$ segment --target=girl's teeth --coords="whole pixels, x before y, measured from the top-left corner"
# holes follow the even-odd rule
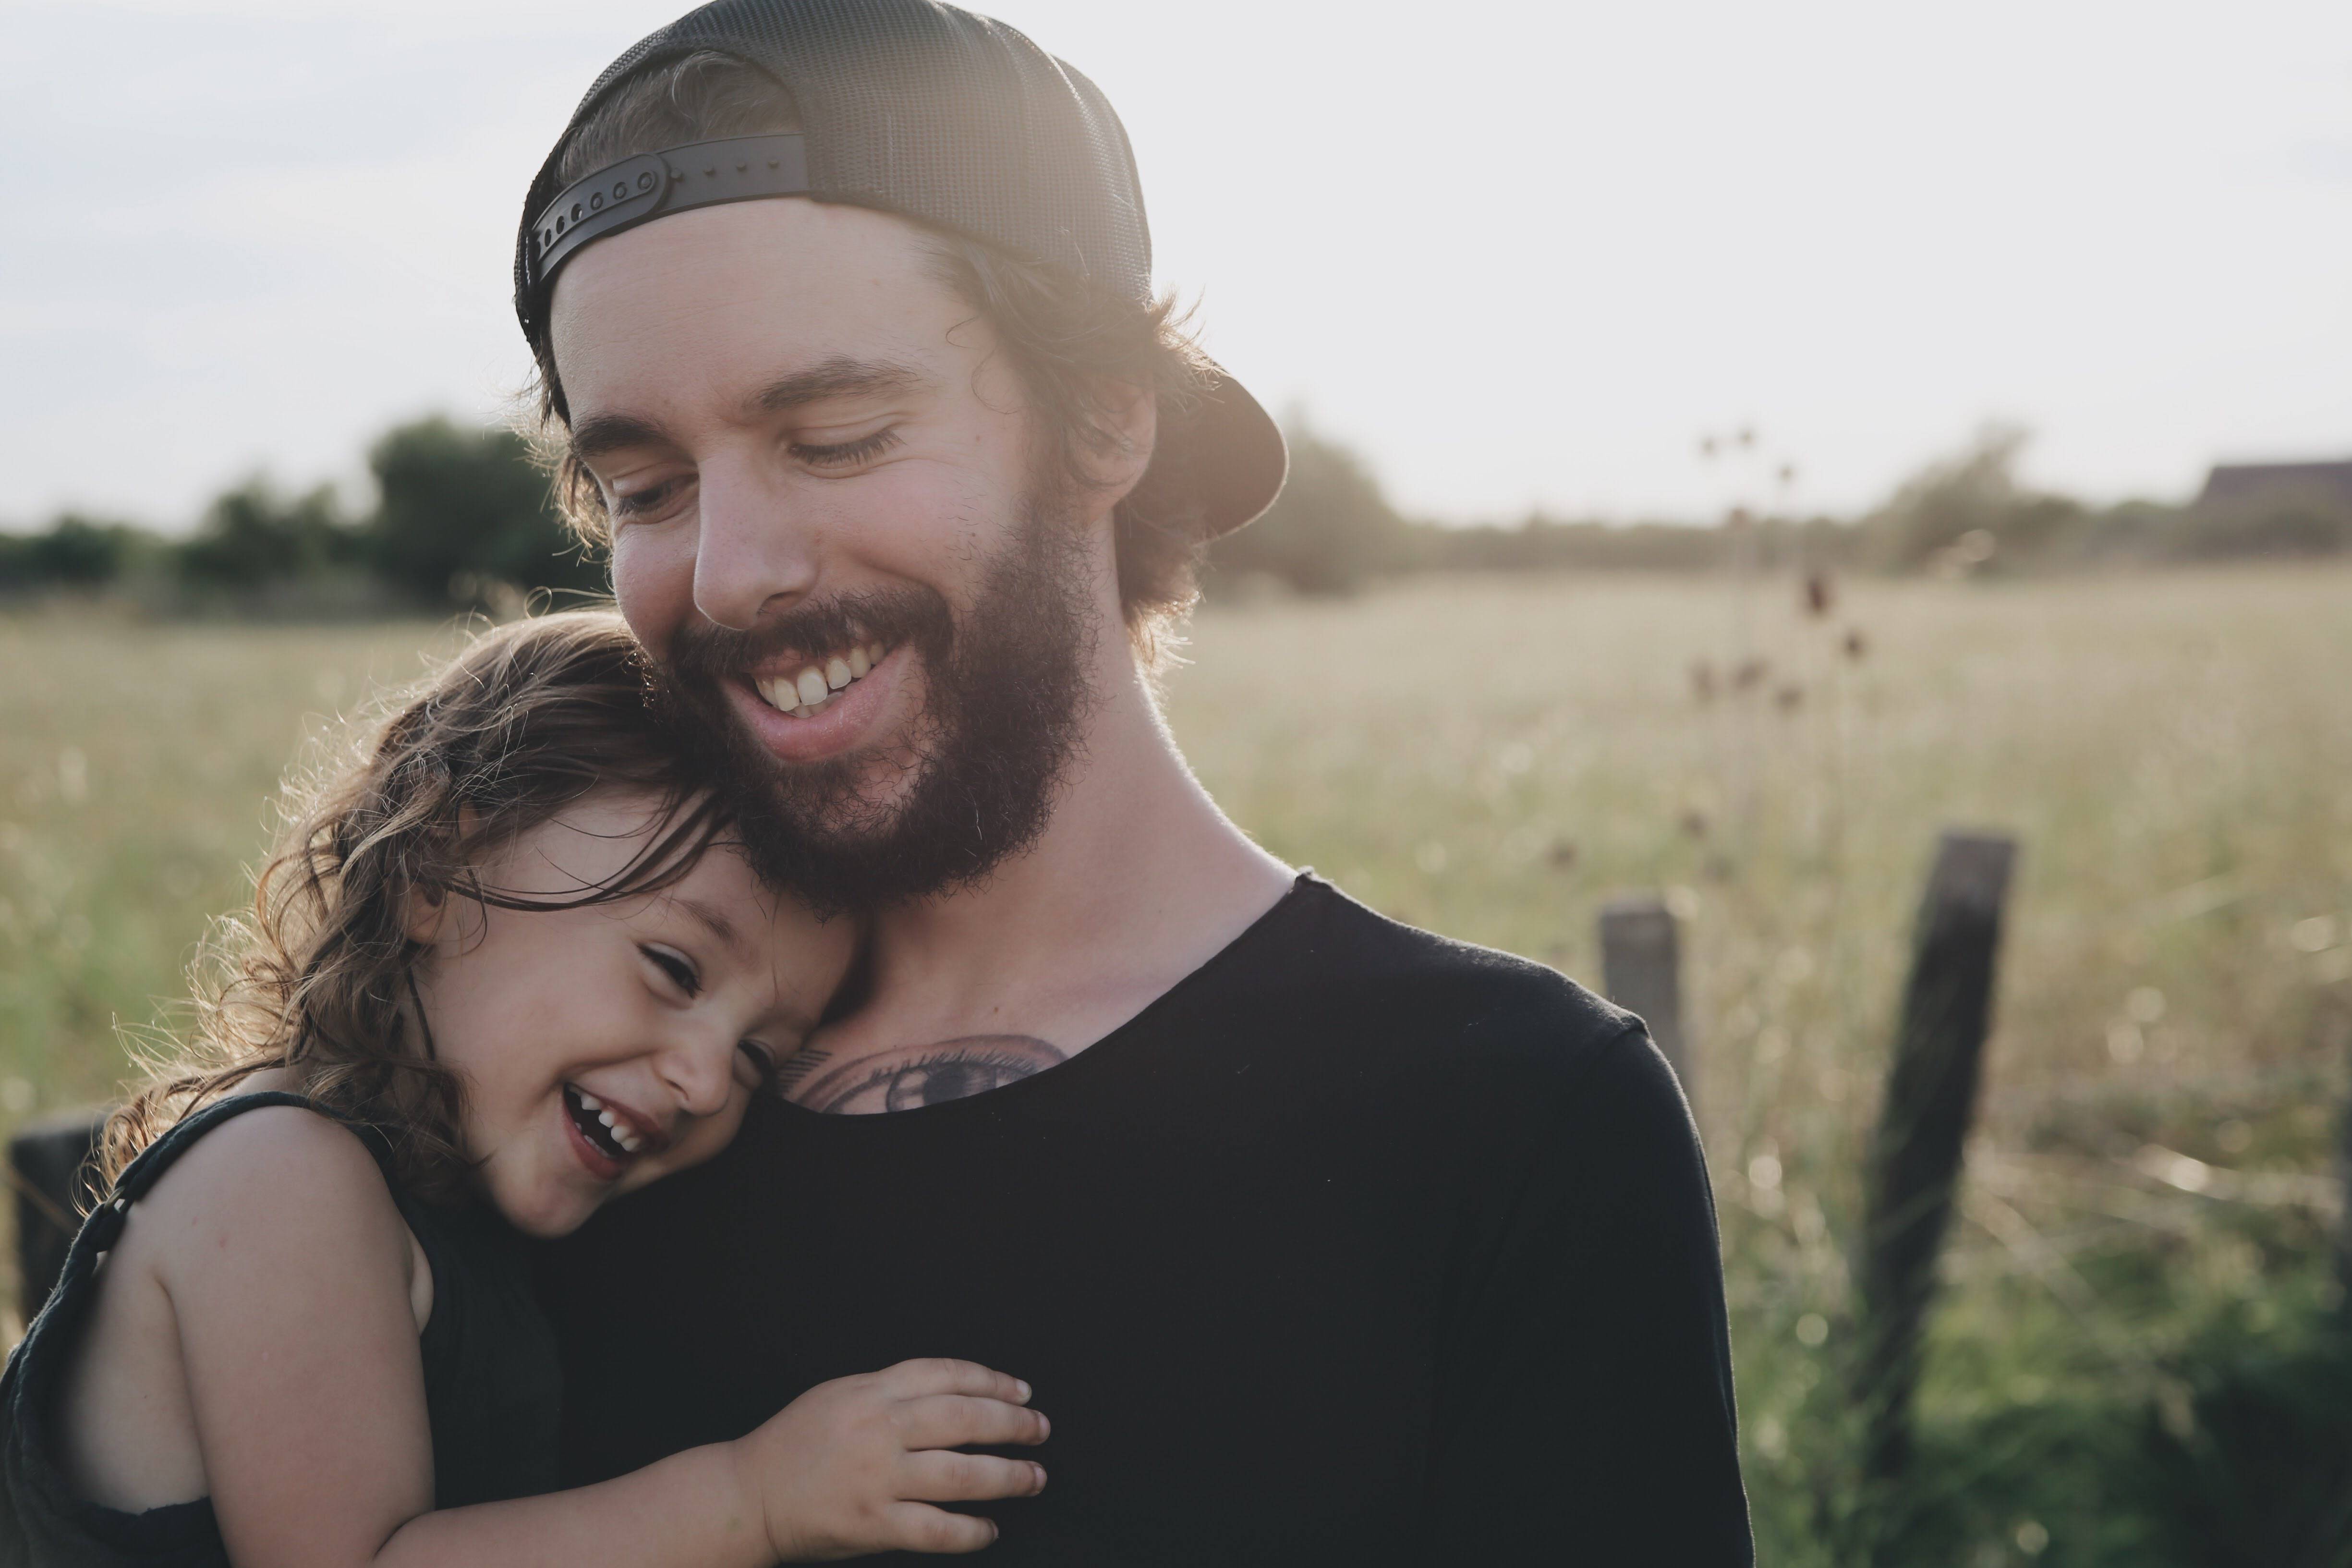
[[[575,1086],[567,1086],[578,1100],[583,1110],[604,1127],[615,1146],[625,1153],[634,1153],[641,1148],[645,1141],[630,1125],[621,1121],[614,1111],[595,1096]]]

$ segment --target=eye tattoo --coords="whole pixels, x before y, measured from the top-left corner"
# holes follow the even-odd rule
[[[811,1109],[833,1114],[884,1113],[916,1109],[971,1097],[1024,1079],[1066,1059],[1066,1053],[1034,1036],[990,1035],[894,1049],[856,1058],[788,1090],[792,1099]]]

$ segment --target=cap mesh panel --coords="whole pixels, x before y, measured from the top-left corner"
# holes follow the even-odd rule
[[[639,41],[598,77],[572,119],[575,127],[615,85],[636,71],[704,48],[736,57],[772,75],[793,94],[807,139],[812,183],[817,194],[898,212],[993,243],[1139,301],[1150,297],[1150,242],[1131,150],[1118,120],[1096,86],[1005,25],[933,0],[715,0]],[[527,197],[523,226],[555,195],[552,154]],[[516,303],[529,332],[544,303],[531,298],[519,245]]]

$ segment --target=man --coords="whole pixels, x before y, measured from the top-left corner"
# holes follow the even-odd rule
[[[967,1357],[1027,1378],[1053,1424],[1043,1496],[990,1507],[1005,1564],[1744,1563],[1749,1560],[1711,1200],[1686,1106],[1638,1022],[1540,967],[1396,926],[1272,859],[1224,817],[1186,770],[1153,700],[1157,647],[1186,605],[1199,547],[1270,503],[1285,466],[1279,436],[1246,391],[1193,350],[1152,295],[1142,202],[1122,129],[1094,85],[1002,25],[925,0],[719,0],[640,43],[593,88],[528,196],[516,279],[574,516],[611,547],[616,593],[688,731],[740,781],[745,837],[772,871],[871,916],[871,963],[721,1161],[621,1204],[549,1260],[571,1379],[566,1466],[583,1482],[747,1429],[812,1384],[919,1354]]]

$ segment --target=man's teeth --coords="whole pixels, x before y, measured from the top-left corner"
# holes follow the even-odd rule
[[[757,690],[772,707],[795,717],[808,717],[828,704],[832,697],[868,673],[889,651],[881,642],[872,642],[828,658],[822,666],[812,663],[793,675],[775,677],[754,683]]]

